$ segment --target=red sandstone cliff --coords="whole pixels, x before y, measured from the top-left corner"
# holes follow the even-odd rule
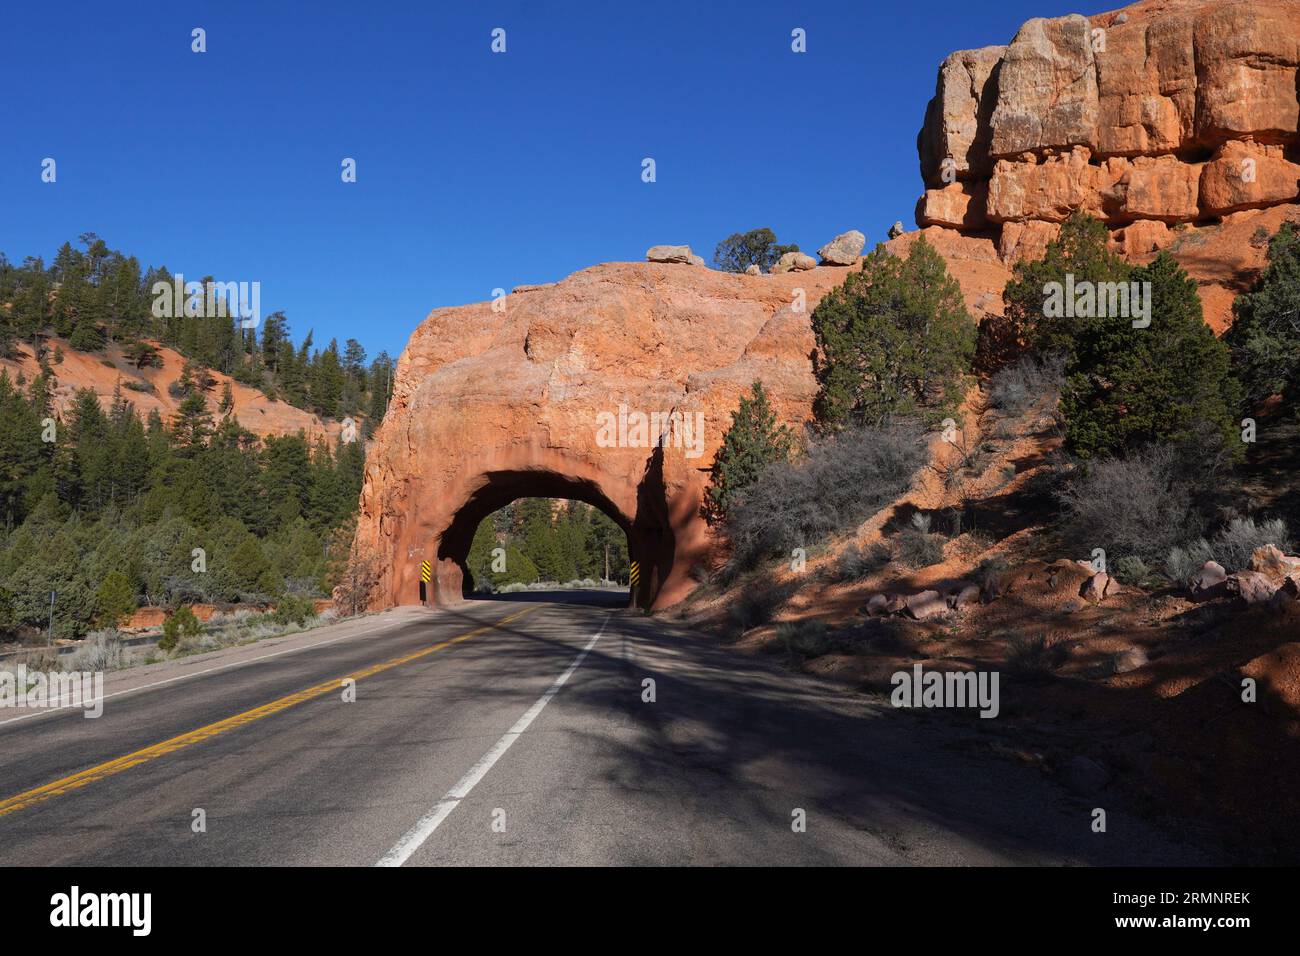
[[[1126,252],[1135,255],[1174,244],[1177,224],[1209,223],[1236,212],[1295,202],[1300,192],[1297,74],[1300,63],[1300,0],[1145,0],[1121,10],[1087,18],[1077,15],[1027,21],[1008,46],[959,51],[944,60],[918,141],[925,192],[917,207],[917,223],[991,236],[1004,260],[1037,254],[1072,210],[1082,209],[1114,226]]]

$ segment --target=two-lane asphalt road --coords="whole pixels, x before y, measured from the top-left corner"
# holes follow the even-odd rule
[[[177,661],[138,675],[113,675],[102,718],[89,720],[73,709],[18,719],[0,710],[0,865],[87,864],[222,865],[333,864],[345,865],[1187,863],[1205,859],[1108,803],[1108,833],[1092,833],[1090,808],[1032,770],[955,746],[956,729],[910,717],[840,689],[720,647],[712,640],[627,610],[596,605],[609,595],[585,595],[584,604],[489,600],[438,611],[411,609],[323,628],[295,638]],[[645,701],[646,679],[654,681],[654,702]]]

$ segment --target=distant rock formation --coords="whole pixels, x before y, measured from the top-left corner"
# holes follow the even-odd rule
[[[916,209],[917,224],[992,238],[1004,262],[1040,253],[1065,218],[1080,208],[1116,229],[1116,242],[1133,255],[1171,245],[1177,224],[1211,222],[1238,212],[1296,202],[1300,194],[1300,86],[1300,0],[1142,0],[1118,13],[1028,20],[1009,45],[955,52],[945,59],[917,142],[925,191]]]

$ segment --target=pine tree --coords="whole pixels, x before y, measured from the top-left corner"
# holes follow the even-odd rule
[[[48,326],[52,318],[50,301],[51,281],[42,259],[29,257],[24,263],[12,301],[11,321],[15,337],[24,341],[33,342],[38,332]]]
[[[310,386],[312,405],[319,414],[327,418],[337,418],[345,379],[340,362],[337,341],[332,339],[326,348],[313,359],[310,374]]]
[[[790,427],[779,423],[760,381],[754,381],[749,398],[742,395],[711,468],[709,486],[706,491],[704,511],[710,522],[722,520],[742,492],[757,479],[764,469],[777,462],[788,461],[794,451],[795,437]]]
[[[524,526],[523,531],[523,551],[535,566],[543,581],[563,581],[566,576],[566,561],[556,533],[549,499],[530,498],[523,501]]]
[[[1300,230],[1287,221],[1269,242],[1268,265],[1251,291],[1238,296],[1234,303],[1234,322],[1225,338],[1232,348],[1236,367],[1242,380],[1247,412],[1273,395],[1283,395],[1289,404],[1300,402]]]
[[[1018,262],[1004,292],[1004,316],[987,319],[981,324],[975,365],[981,372],[991,373],[1016,361],[1028,351],[1042,355],[1069,354],[1075,335],[1075,320],[1064,316],[1048,317],[1045,308],[1049,284],[1065,285],[1069,276],[1075,285],[1085,282],[1097,284],[1129,281],[1130,266],[1109,247],[1109,233],[1104,223],[1077,210],[1063,223],[1058,237],[1049,243],[1043,260]]]
[[[466,583],[471,590],[482,591],[488,590],[492,583],[492,551],[498,546],[491,519],[485,519],[477,526],[466,560],[472,581]]]
[[[203,393],[195,390],[182,400],[172,421],[172,430],[177,445],[183,449],[193,449],[203,444],[212,431],[213,417]]]
[[[744,233],[733,234],[718,244],[715,250],[714,263],[720,270],[738,273],[744,272],[752,265],[756,265],[764,272],[769,271],[785,253],[800,251],[797,244],[787,245],[777,244],[775,232],[765,227]]]
[[[1232,457],[1241,444],[1232,440],[1232,411],[1237,401],[1237,385],[1229,376],[1229,353],[1205,323],[1196,284],[1168,253],[1161,253],[1150,265],[1133,270],[1133,282],[1151,282],[1150,326],[1135,329],[1129,316],[1076,320],[1069,347],[1061,409],[1066,422],[1066,445],[1080,457],[1119,456],[1148,444],[1195,442],[1202,461],[1209,461],[1215,450]]]
[[[817,343],[813,368],[820,388],[814,403],[814,415],[823,427],[835,428],[851,423],[882,425],[892,420],[918,417],[931,422],[956,412],[974,345],[975,328],[966,310],[960,287],[947,273],[944,261],[922,237],[913,243],[904,260],[879,247],[865,258],[861,272],[850,275],[844,284],[827,294],[812,313],[812,324]]]
[[[275,513],[272,523],[280,524],[306,514],[309,508],[310,476],[310,457],[305,437],[300,433],[296,435],[267,438],[264,443],[264,468],[263,473],[264,493],[273,506]]]
[[[37,410],[10,381],[7,370],[0,369],[0,520],[5,528],[11,528],[22,521],[39,496],[32,494],[48,482],[48,459],[43,452],[46,447],[40,439],[41,425]]]
[[[232,576],[239,589],[244,592],[252,592],[260,590],[259,584],[265,584],[264,575],[271,570],[271,565],[255,537],[248,534],[230,556],[229,565]]]
[[[262,342],[261,347],[264,365],[274,373],[280,370],[285,348],[289,342],[289,332],[288,323],[282,311],[274,311],[263,320]]]
[[[364,391],[366,386],[366,370],[365,363],[367,355],[363,346],[356,339],[348,338],[345,343],[342,361],[343,370],[349,376],[360,391]]]
[[[602,579],[606,577],[607,568],[611,579],[625,581],[629,563],[626,532],[600,509],[592,509],[590,516],[590,533],[588,537],[588,564],[591,576]]]
[[[117,627],[137,609],[136,592],[127,576],[120,571],[114,570],[105,576],[96,595],[96,609],[99,622],[106,627]]]
[[[77,351],[88,352],[100,351],[104,346],[104,340],[98,325],[87,315],[83,315],[76,322],[69,339],[70,346]]]
[[[369,423],[376,427],[383,419],[389,403],[394,372],[394,363],[386,352],[381,352],[371,364],[369,378],[370,403],[368,409]]]
[[[322,436],[316,442],[311,454],[308,521],[313,528],[322,529],[333,526],[337,520],[342,498],[342,486],[328,444]]]
[[[113,496],[112,468],[112,450],[108,438],[109,422],[100,405],[98,397],[92,389],[81,389],[76,394],[68,416],[64,450],[68,452],[68,489],[67,498],[79,512],[90,515],[97,514]]]

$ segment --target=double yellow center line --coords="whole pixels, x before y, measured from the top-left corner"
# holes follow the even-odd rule
[[[7,798],[0,800],[0,816],[4,816],[194,745],[340,689],[345,680],[358,681],[421,658],[507,624],[540,606],[534,605],[494,622],[433,645],[371,666],[337,679],[321,683],[236,715],[229,717]]]

